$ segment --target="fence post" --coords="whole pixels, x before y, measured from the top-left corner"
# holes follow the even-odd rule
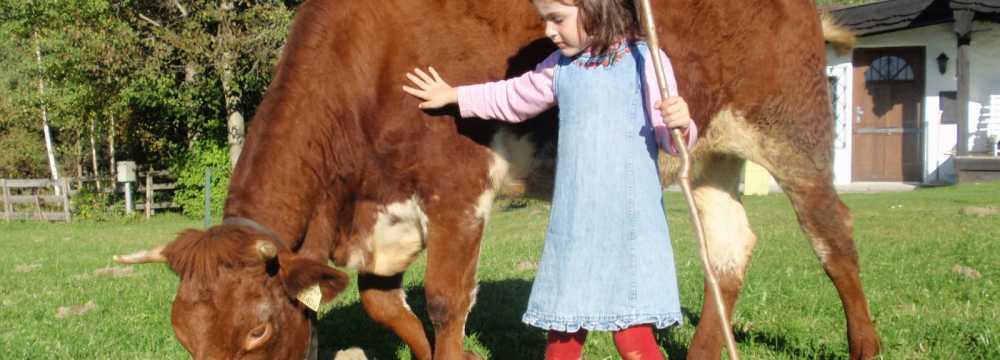
[[[211,182],[212,168],[206,168],[205,173],[205,187],[204,191],[205,201],[205,219],[204,217],[205,228],[210,227],[211,223]]]
[[[62,195],[63,205],[63,211],[66,223],[71,223],[71,216],[69,194],[69,182],[67,178],[63,178],[61,184],[64,191]]]
[[[45,216],[44,216],[42,207],[41,205],[40,196],[38,193],[39,189],[43,189],[46,187],[39,188],[33,189],[34,200],[36,208],[36,212],[35,217],[36,215],[37,220],[46,220]],[[58,194],[61,190],[57,183],[53,182],[50,178],[47,185],[51,185],[55,193]]]
[[[145,217],[147,220],[150,219],[153,214],[153,199],[154,195],[153,190],[153,183],[152,179],[153,169],[151,166],[146,173],[145,210]]]
[[[4,216],[6,221],[10,222],[13,215],[12,212],[12,205],[10,202],[10,194],[6,179],[0,179],[0,187],[2,187],[2,193],[4,204]]]
[[[125,209],[127,215],[132,215],[134,210],[134,206],[132,196],[131,182],[125,182],[124,185],[125,198],[126,202]]]

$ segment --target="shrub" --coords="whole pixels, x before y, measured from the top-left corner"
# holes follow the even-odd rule
[[[213,216],[221,215],[227,193],[231,174],[229,160],[228,149],[224,146],[208,142],[196,142],[180,160],[171,167],[171,172],[177,176],[177,187],[173,200],[182,208],[182,212],[187,216],[197,218],[204,216],[204,193],[206,169],[211,169],[211,209]]]
[[[116,220],[125,218],[125,209],[123,196],[119,193],[98,192],[93,189],[88,187],[83,187],[71,198],[74,214],[74,218],[84,220],[103,221]]]
[[[48,178],[46,152],[41,132],[31,132],[27,129],[15,127],[0,131],[0,178]]]

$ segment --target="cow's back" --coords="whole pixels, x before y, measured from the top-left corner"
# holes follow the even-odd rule
[[[323,188],[331,178],[346,179],[362,196],[390,197],[429,191],[447,181],[432,179],[445,173],[454,180],[447,186],[484,188],[493,153],[488,149],[500,125],[494,122],[458,120],[456,108],[431,113],[417,110],[418,100],[401,92],[405,73],[417,67],[434,66],[453,86],[508,78],[530,69],[555,49],[543,36],[541,22],[530,1],[421,0],[359,1],[311,0],[300,7],[274,79],[254,119],[246,149],[234,176],[230,196],[237,207],[283,207],[299,216],[283,231],[300,235],[317,200],[308,190]],[[823,60],[822,36],[814,5],[806,0],[730,2],[720,1],[671,0],[654,2],[663,46],[673,61],[682,95],[686,98],[700,127],[708,131],[721,112],[738,112],[761,132],[820,135],[798,140],[817,147],[829,142],[828,131],[816,131],[830,124],[798,121],[788,105],[826,97],[821,72]],[[548,113],[545,120],[527,123],[529,130],[554,128],[555,118]],[[302,178],[260,177],[259,173],[303,173]],[[532,139],[541,143],[552,141],[552,130]]]
[[[661,1],[657,11],[662,46],[669,54],[675,67],[680,91],[690,105],[693,117],[700,126],[704,135],[712,134],[713,120],[734,120],[740,124],[719,124],[729,126],[718,138],[706,139],[700,151],[718,150],[748,157],[755,155],[746,153],[751,144],[727,144],[748,137],[739,135],[747,131],[756,133],[756,141],[788,141],[791,148],[806,149],[830,149],[830,122],[813,121],[817,114],[829,114],[824,71],[825,55],[822,32],[816,7],[811,0],[700,1],[696,0]],[[821,151],[814,154],[816,163],[827,163],[831,154]]]

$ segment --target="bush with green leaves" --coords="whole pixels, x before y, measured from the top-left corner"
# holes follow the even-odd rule
[[[101,192],[89,187],[83,187],[76,194],[71,197],[74,219],[97,221],[106,221],[122,219],[126,217],[123,195],[117,192],[112,193],[106,192]]]
[[[15,127],[0,131],[0,178],[44,178],[49,176],[46,166],[47,164],[45,148],[41,138],[41,132],[32,132],[25,128]]]
[[[228,147],[207,141],[195,142],[192,146],[171,169],[171,173],[177,175],[177,186],[173,200],[182,208],[182,212],[187,216],[196,218],[204,216],[205,206],[204,192],[207,168],[211,170],[211,210],[214,217],[220,214],[223,208],[229,185],[231,173],[229,161]]]

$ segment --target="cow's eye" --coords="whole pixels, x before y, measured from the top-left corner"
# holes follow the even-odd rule
[[[270,324],[263,324],[252,329],[248,332],[244,344],[244,348],[247,352],[253,350],[259,347],[268,341],[272,334],[272,329]]]
[[[266,325],[262,325],[255,328],[255,329],[251,330],[250,334],[251,338],[260,338],[264,336],[267,330]]]

